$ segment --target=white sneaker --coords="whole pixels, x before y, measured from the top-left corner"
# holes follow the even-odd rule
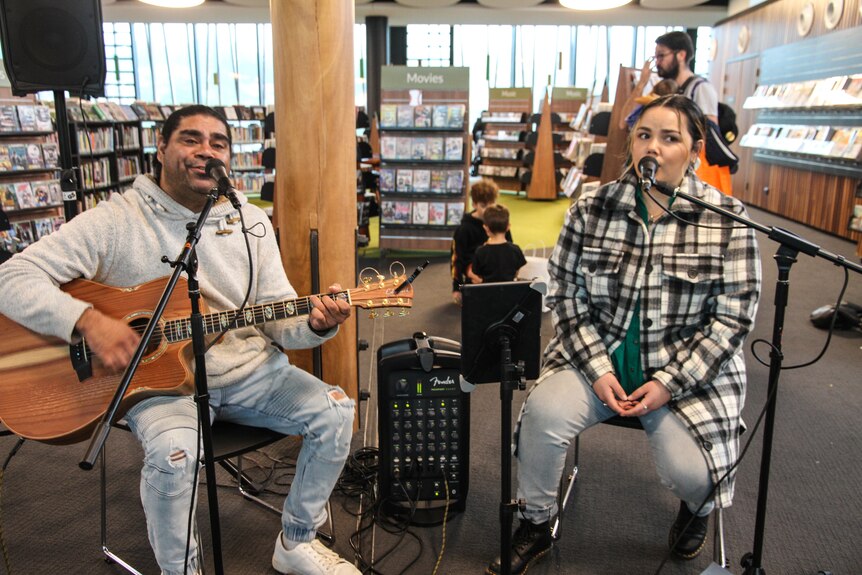
[[[280,532],[276,542],[272,560],[272,565],[279,573],[295,575],[361,575],[360,571],[337,554],[326,547],[317,539],[299,544],[292,550],[288,550],[285,546]]]

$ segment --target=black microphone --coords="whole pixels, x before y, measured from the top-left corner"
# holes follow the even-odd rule
[[[228,175],[225,164],[220,160],[216,158],[211,158],[206,162],[205,169],[206,174],[215,181],[220,195],[225,195],[229,200],[235,209],[241,209],[241,204],[235,192],[236,191]]]
[[[647,191],[656,184],[656,173],[658,168],[658,164],[655,158],[650,156],[644,156],[638,164],[638,170],[642,176],[640,182],[644,191]]]

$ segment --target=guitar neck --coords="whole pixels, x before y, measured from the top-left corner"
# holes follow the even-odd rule
[[[245,307],[240,309],[207,314],[203,315],[204,330],[206,335],[214,334],[234,329],[259,325],[270,322],[308,315],[314,307],[311,301],[312,297],[328,297],[332,299],[342,299],[352,305],[350,290],[344,290],[339,292],[302,297],[294,299]],[[191,338],[191,318],[185,318],[166,321],[162,331],[171,343],[187,340]]]

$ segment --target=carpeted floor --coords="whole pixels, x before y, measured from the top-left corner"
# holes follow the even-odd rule
[[[822,568],[839,575],[862,574],[862,502],[859,415],[862,405],[862,332],[837,332],[825,357],[814,366],[782,372],[778,397],[763,558],[763,571],[772,575],[814,575]],[[659,484],[644,436],[635,431],[600,426],[586,432],[581,443],[581,473],[561,529],[563,536],[546,561],[529,570],[530,575],[571,574],[618,575],[653,573],[665,555],[667,531],[677,508],[672,496]],[[10,463],[3,476],[0,523],[10,570],[0,565],[0,574],[119,574],[122,569],[102,562],[99,543],[98,473],[78,470],[86,445],[59,447],[27,442]],[[497,384],[480,385],[471,396],[470,485],[465,514],[450,516],[446,527],[411,527],[407,533],[388,533],[382,526],[363,532],[363,555],[381,574],[417,573],[455,575],[481,572],[499,547],[500,463],[500,396]],[[376,421],[376,349],[383,343],[410,337],[415,331],[460,340],[460,309],[449,302],[448,258],[439,255],[415,283],[415,305],[410,317],[372,320],[358,313],[359,334],[371,347],[359,355],[361,388],[370,395],[360,406],[361,428],[354,438],[354,460],[367,463],[362,450],[378,444]],[[140,448],[127,432],[114,432],[109,440],[110,543],[148,573],[157,573],[148,544],[138,493]],[[843,277],[833,264],[801,256],[791,273],[790,302],[783,339],[786,366],[801,363],[816,355],[826,335],[809,323],[808,312],[835,299]],[[269,562],[279,525],[278,516],[246,502],[226,487],[219,490],[226,574],[274,574]],[[745,438],[753,438],[752,447],[740,467],[734,505],[725,513],[725,530],[732,573],[743,573],[738,559],[752,549],[763,434],[750,428]],[[333,497],[337,550],[345,556],[351,553],[350,537],[357,529],[358,489],[350,482]],[[774,244],[760,236],[764,274],[764,291],[752,340],[771,337],[775,283]],[[830,251],[852,257],[854,245],[754,209],[751,215],[762,223],[789,228]],[[285,492],[293,443],[282,442],[257,457],[263,474],[273,468],[272,491]],[[749,382],[745,418],[751,428],[764,404],[767,372],[746,348]],[[669,561],[663,574],[699,574],[710,564],[710,544],[703,556],[689,562]],[[210,550],[206,499],[201,498],[197,511],[205,548]],[[853,276],[845,300],[862,304],[862,278]],[[360,264],[388,267],[389,258],[363,257]],[[15,440],[0,437],[0,453],[8,452]],[[526,392],[515,392],[514,410],[520,406]],[[543,342],[551,336],[547,316],[542,331]],[[420,261],[410,258],[403,260],[409,269]],[[230,484],[227,476],[219,472],[219,483]],[[757,355],[767,356],[766,346],[760,344]],[[267,497],[278,505],[281,495]]]

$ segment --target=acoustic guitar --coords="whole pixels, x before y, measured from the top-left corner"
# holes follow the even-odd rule
[[[37,334],[0,314],[0,421],[17,436],[52,444],[70,444],[88,439],[106,412],[123,373],[107,372],[93,356],[85,341],[71,345],[58,338]],[[190,306],[185,279],[181,278],[168,303],[120,406],[119,416],[141,400],[158,395],[190,395],[194,392],[193,359],[191,340]],[[60,288],[76,298],[87,302],[106,315],[125,321],[135,330],[143,333],[164,290],[168,278],[161,278],[134,287],[117,288],[78,278]],[[286,301],[249,306],[238,310],[210,313],[202,301],[205,333],[214,337],[224,331],[307,315],[314,308],[308,296]],[[412,307],[413,290],[409,284],[396,293],[396,288],[406,281],[404,276],[387,279],[379,275],[375,278],[365,278],[358,288],[318,296],[340,299],[353,306],[367,309]],[[385,316],[399,314],[386,310]],[[407,315],[403,308],[399,315]]]

